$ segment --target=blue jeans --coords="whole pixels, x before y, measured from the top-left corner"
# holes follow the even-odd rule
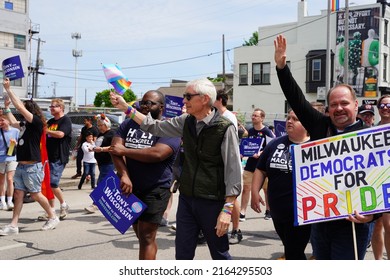
[[[95,171],[96,163],[92,163],[84,162],[83,165],[84,170],[78,186],[78,189],[81,189],[84,182],[87,176],[90,175],[91,179],[91,188],[95,188]]]
[[[98,165],[99,172],[98,181],[97,179],[97,184],[98,184],[107,176],[109,172],[114,170],[115,169],[114,164],[107,164],[103,165]]]
[[[60,160],[58,160],[54,162],[49,162],[50,166],[50,184],[52,188],[57,188],[59,187],[59,183],[63,173],[64,167],[65,169],[66,164],[62,164]]]
[[[15,172],[14,181],[15,189],[20,190],[25,192],[36,193],[41,192],[41,187],[44,176],[43,166],[41,162],[39,162],[32,164],[23,164],[19,163]]]
[[[319,260],[355,260],[352,223],[345,220],[338,220],[334,221],[312,224],[312,233],[311,240],[316,259]],[[370,223],[360,224],[356,223],[355,226],[357,247],[358,259],[363,260],[365,256],[367,247],[371,238]]]

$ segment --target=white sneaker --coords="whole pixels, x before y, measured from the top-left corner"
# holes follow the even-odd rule
[[[4,226],[1,230],[0,228],[0,236],[5,236],[18,234],[19,232],[19,231],[18,227],[14,227],[10,225],[8,225]]]
[[[14,205],[12,201],[8,201],[7,205],[8,207],[8,211],[12,211],[14,209]]]
[[[0,210],[4,210],[7,211],[8,209],[7,204],[2,202],[0,202]]]
[[[95,205],[93,204],[89,206],[84,208],[84,209],[88,214],[92,214],[96,212],[98,209],[99,208]]]
[[[56,216],[55,218],[49,219],[48,220],[43,226],[41,229],[43,231],[52,230],[50,229],[55,229],[56,227],[60,222],[59,218]]]
[[[64,220],[67,216],[69,211],[69,205],[64,206],[66,207],[62,207],[61,205],[60,210],[60,220]]]

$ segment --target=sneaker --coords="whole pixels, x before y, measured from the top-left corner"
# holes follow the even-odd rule
[[[57,225],[58,225],[60,221],[58,217],[56,216],[55,218],[49,219],[47,221],[43,226],[41,229],[43,231],[52,230],[50,229],[55,229]]]
[[[239,221],[243,222],[246,221],[245,215],[244,215],[240,213]]]
[[[78,179],[76,178],[81,177],[81,174],[75,174],[75,175],[70,178],[73,179]]]
[[[38,221],[48,221],[48,215],[45,211],[44,214],[43,214],[39,216],[38,215],[38,219],[37,217]]]
[[[19,231],[18,227],[14,227],[10,225],[8,225],[4,226],[1,230],[0,228],[0,236],[5,236],[18,234],[19,232]]]
[[[269,220],[272,219],[270,212],[270,210],[266,210],[264,218],[265,220]]]
[[[176,223],[174,223],[171,225],[171,229],[175,231],[176,231]]]
[[[66,207],[62,207],[61,205],[60,210],[60,215],[59,219],[62,220],[63,220],[67,217],[69,209],[69,205],[64,206]]]
[[[89,214],[95,213],[98,209],[99,208],[95,205],[93,204],[89,206],[84,208],[85,211]]]
[[[7,211],[8,209],[7,204],[5,203],[0,202],[0,210],[4,210]]]
[[[7,205],[8,207],[8,211],[12,211],[14,209],[14,205],[12,201],[8,201]]]
[[[169,225],[169,221],[163,217],[162,218],[160,222],[159,226],[164,227],[168,226]]]
[[[240,229],[236,230],[234,230],[232,231],[230,236],[229,239],[229,244],[236,244],[240,243],[243,238],[243,237],[242,233]]]

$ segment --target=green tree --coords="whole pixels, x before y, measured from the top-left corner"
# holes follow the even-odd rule
[[[109,96],[111,91],[110,89],[106,89],[101,92],[97,92],[94,101],[94,106],[96,107],[113,107],[113,105],[111,104]],[[130,89],[129,89],[122,95],[126,102],[130,102],[136,100],[136,96],[132,90]],[[104,102],[104,106],[103,105]]]
[[[252,37],[247,42],[246,39],[243,45],[244,46],[257,46],[258,44],[259,39],[258,38],[258,31],[256,31],[252,33]]]

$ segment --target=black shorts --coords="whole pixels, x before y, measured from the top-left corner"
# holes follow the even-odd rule
[[[153,189],[146,193],[139,193],[135,191],[134,194],[142,201],[147,205],[146,209],[137,220],[135,223],[139,220],[140,221],[159,224],[166,209],[170,198],[171,193],[169,188],[162,188],[158,187]]]

